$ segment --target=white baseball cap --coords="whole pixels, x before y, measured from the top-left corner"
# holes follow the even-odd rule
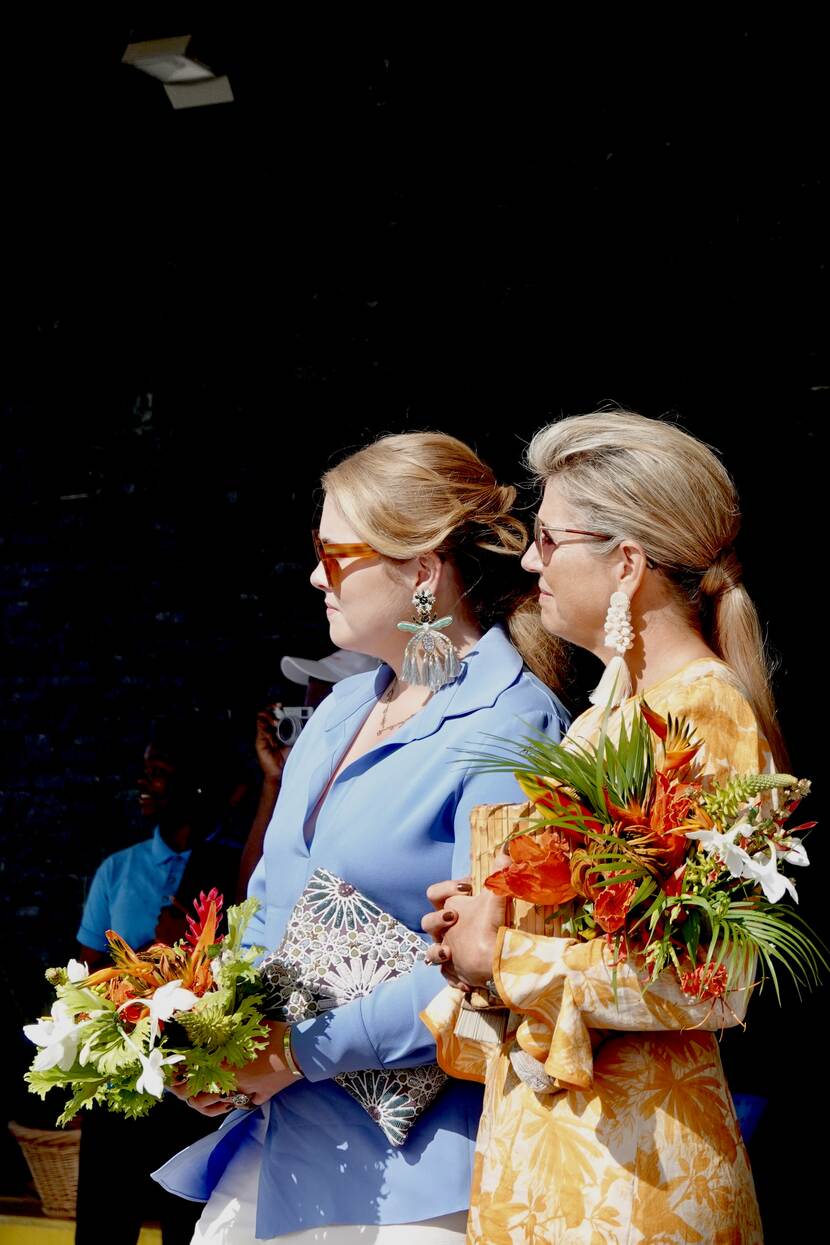
[[[285,656],[281,659],[280,666],[283,676],[294,682],[306,686],[311,678],[334,684],[349,676],[376,669],[380,664],[377,659],[363,654],[339,649],[328,656],[316,660]]]

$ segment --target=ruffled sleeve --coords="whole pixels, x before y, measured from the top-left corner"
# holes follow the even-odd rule
[[[525,1015],[515,1035],[520,1047],[544,1063],[546,1072],[562,1084],[589,1088],[593,1078],[593,1030],[652,1031],[697,1029],[711,1032],[740,1024],[744,1019],[751,987],[753,965],[748,966],[743,987],[729,991],[723,998],[699,1000],[683,992],[673,971],[665,971],[653,982],[648,982],[647,972],[632,961],[614,964],[614,952],[603,938],[588,942],[542,936],[504,928],[500,932],[495,959],[495,979],[502,999],[512,1010]]]

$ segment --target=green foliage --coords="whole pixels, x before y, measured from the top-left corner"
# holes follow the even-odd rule
[[[71,1083],[76,1083],[84,1085],[91,1085],[95,1088],[106,1083],[106,1079],[93,1067],[89,1066],[83,1068],[77,1063],[66,1072],[56,1067],[41,1071],[30,1069],[24,1076],[24,1080],[29,1084],[30,1092],[37,1094],[41,1099],[45,1098],[46,1093],[55,1088],[64,1088]]]
[[[261,1022],[259,1008],[262,996],[249,996],[241,1001],[237,1010],[229,1014],[225,1012],[222,999],[218,993],[207,997],[191,1012],[177,1014],[177,1020],[194,1046],[213,1052],[220,1051],[225,1059],[237,1066],[241,1066],[253,1057],[258,1047],[251,1044],[258,1036],[267,1037],[269,1029]]]
[[[218,1052],[210,1052],[201,1048],[195,1048],[186,1055],[186,1061],[178,1066],[186,1072],[188,1096],[204,1092],[219,1094],[230,1092],[236,1089],[236,1075],[232,1068],[225,1066]]]
[[[249,923],[258,910],[260,904],[256,899],[251,897],[238,904],[228,908],[226,916],[228,932],[222,945],[224,949],[229,949],[237,953],[241,949],[243,937]]]
[[[630,729],[621,721],[619,740],[615,744],[607,734],[607,711],[596,747],[573,739],[559,745],[540,733],[524,736],[519,742],[494,735],[484,736],[500,746],[498,751],[465,754],[464,760],[482,772],[513,771],[525,791],[534,786],[541,795],[543,788],[538,782],[539,778],[558,784],[584,804],[597,821],[609,825],[613,819],[607,808],[606,795],[615,805],[643,804],[648,798],[654,771],[654,749],[651,731],[641,713],[634,714]],[[534,833],[543,827],[575,831],[594,838],[596,830],[588,824],[583,811],[567,804],[553,809],[537,807],[537,816],[531,825],[516,832],[520,834]]]

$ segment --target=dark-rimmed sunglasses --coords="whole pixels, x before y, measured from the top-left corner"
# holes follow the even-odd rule
[[[367,558],[379,556],[378,551],[364,543],[334,543],[321,540],[318,529],[312,529],[312,537],[315,553],[319,562],[323,567],[328,585],[335,592],[339,591],[342,580],[339,558]]]

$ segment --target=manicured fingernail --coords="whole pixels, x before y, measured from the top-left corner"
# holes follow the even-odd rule
[[[471,893],[472,888],[470,883],[462,881],[456,884],[457,891],[461,893]]]
[[[444,962],[449,959],[449,953],[444,947],[439,947],[436,953],[436,956],[439,961]]]
[[[442,913],[442,919],[444,922],[449,924],[455,922],[457,919],[457,915],[454,911],[450,910],[444,910]]]

